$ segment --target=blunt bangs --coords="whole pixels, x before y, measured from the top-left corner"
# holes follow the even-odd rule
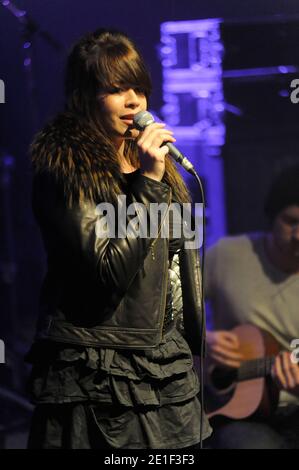
[[[132,88],[137,89],[143,92],[147,98],[150,96],[152,87],[149,74],[139,55],[134,51],[129,50],[122,45],[124,47],[118,47],[117,50],[109,48],[106,56],[101,58],[97,63],[95,73],[99,88],[99,92],[103,91],[108,93],[111,88],[117,86],[127,88]]]

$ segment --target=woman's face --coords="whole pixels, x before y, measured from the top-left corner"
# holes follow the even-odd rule
[[[126,139],[135,139],[139,136],[139,131],[133,127],[133,118],[136,113],[147,109],[147,100],[144,93],[137,89],[129,88],[123,88],[115,87],[107,92],[99,94],[100,112],[103,123],[113,141],[118,143]]]

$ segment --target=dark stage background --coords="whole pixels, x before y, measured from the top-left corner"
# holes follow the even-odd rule
[[[28,148],[34,132],[63,107],[63,74],[65,57],[72,43],[84,33],[102,26],[110,26],[126,31],[139,45],[151,70],[154,86],[151,108],[159,111],[162,106],[162,71],[158,51],[160,39],[160,23],[167,21],[188,20],[206,18],[223,18],[223,39],[228,51],[224,60],[224,69],[258,67],[285,64],[299,65],[299,4],[297,0],[140,0],[84,0],[16,0],[15,5],[21,9],[25,9],[41,30],[51,35],[58,42],[52,45],[44,34],[34,33],[32,67],[35,85],[36,118],[23,64],[24,55],[21,23],[0,3],[0,78],[5,84],[5,104],[0,104],[0,153],[2,160],[0,168],[0,338],[6,341],[6,364],[0,364],[0,447],[12,448],[24,446],[30,412],[24,387],[29,370],[23,363],[23,356],[32,341],[37,313],[38,295],[45,268],[45,256],[39,233],[31,212],[31,181]],[[227,232],[232,234],[244,231],[263,229],[265,225],[261,203],[273,175],[282,167],[298,160],[299,140],[298,125],[299,105],[292,104],[288,95],[291,78],[299,78],[299,72],[293,76],[267,77],[263,80],[224,79],[225,100],[243,111],[240,115],[226,112],[226,140],[222,153],[224,164]],[[8,155],[14,157],[3,166],[3,158]]]

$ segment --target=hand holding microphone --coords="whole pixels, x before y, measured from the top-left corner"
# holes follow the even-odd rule
[[[141,173],[148,177],[158,181],[162,180],[165,170],[165,157],[169,150],[167,146],[162,144],[169,142],[176,142],[173,136],[173,132],[165,129],[165,124],[152,122],[151,125],[144,127],[137,142],[140,152],[140,165]],[[135,120],[136,115],[134,118],[134,123],[136,126]]]
[[[168,153],[191,174],[195,173],[193,166],[172,143],[177,140],[173,137],[173,132],[165,129],[165,124],[159,123],[155,123],[154,118],[148,111],[141,111],[134,116],[134,124],[137,129],[143,132],[137,143],[143,155],[147,154],[153,159],[151,160],[141,157],[141,170],[143,174],[159,181],[161,181],[163,177],[165,169],[165,157]]]

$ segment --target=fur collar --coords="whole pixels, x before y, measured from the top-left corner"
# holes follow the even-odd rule
[[[100,144],[93,129],[87,122],[73,114],[66,112],[59,115],[37,134],[31,146],[31,151],[33,170],[35,174],[46,172],[54,176],[56,181],[61,184],[67,203],[71,205],[86,198],[96,203],[103,200],[113,202],[118,194],[120,194],[123,180],[118,163],[110,158],[107,146]]]

